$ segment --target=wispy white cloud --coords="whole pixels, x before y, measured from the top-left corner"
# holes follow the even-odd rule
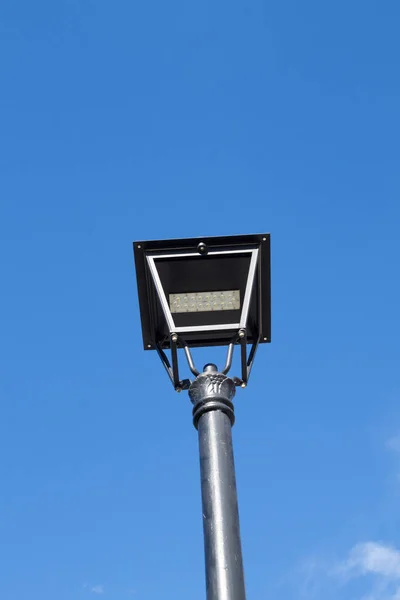
[[[327,596],[326,591],[329,587],[332,587],[332,583],[328,582],[329,574],[332,565],[319,557],[309,557],[308,559],[304,560],[298,565],[297,572],[300,581],[300,585],[296,584],[296,588],[300,597],[306,600],[312,600],[321,598]]]
[[[354,546],[351,550],[347,558],[340,566],[340,571],[344,574],[350,577],[372,574],[395,580],[400,580],[400,551],[392,546],[377,542],[371,542],[360,543]]]
[[[400,600],[400,550],[393,546],[382,542],[368,541],[354,545],[345,559],[335,562],[316,558],[304,562],[301,566],[301,576],[302,584],[300,590],[300,595],[307,600],[350,598],[354,600]],[[354,586],[359,592],[355,592]]]
[[[368,578],[368,586],[370,590],[367,594],[362,596],[359,600],[400,600],[400,551],[393,546],[379,542],[368,541],[363,543],[356,544],[351,550],[345,560],[340,563],[332,570],[332,574],[340,579],[344,582],[351,580],[363,578]]]
[[[389,438],[386,443],[386,447],[390,450],[391,450],[397,453],[400,453],[400,435],[396,435],[396,436]]]
[[[105,590],[103,585],[99,584],[94,586],[90,589],[91,593],[99,595],[105,594]]]
[[[307,600],[312,600],[323,597],[328,598],[346,598],[350,597],[354,600],[400,600],[400,549],[389,543],[378,541],[368,541],[354,544],[343,561],[329,561],[318,558],[304,562],[305,568],[301,568],[303,587]],[[400,456],[400,433],[387,440],[384,446],[396,455],[397,460]],[[400,479],[400,471],[397,478]],[[358,589],[358,593],[353,590]]]

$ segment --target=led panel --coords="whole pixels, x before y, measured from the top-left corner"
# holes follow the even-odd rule
[[[240,309],[240,290],[230,290],[228,291],[196,292],[186,293],[169,294],[169,300],[171,313],[204,312],[217,311],[236,310]]]

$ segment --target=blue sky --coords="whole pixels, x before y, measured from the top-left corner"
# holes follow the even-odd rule
[[[95,0],[3,0],[0,10],[1,93],[0,204],[1,299],[0,324],[1,403],[0,436],[0,597],[6,600],[118,600],[201,599],[205,597],[197,442],[187,395],[174,393],[155,354],[142,350],[131,242],[138,239],[246,233],[272,232],[273,343],[260,349],[248,389],[237,393],[234,436],[248,599],[398,600],[400,596],[400,491],[399,268],[400,4],[393,0],[245,2],[139,2]],[[223,361],[220,349],[195,352],[197,362]]]

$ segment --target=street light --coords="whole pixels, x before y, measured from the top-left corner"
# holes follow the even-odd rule
[[[134,242],[134,251],[144,349],[157,351],[176,391],[188,390],[193,407],[193,424],[198,429],[199,441],[205,553],[207,600],[245,600],[245,594],[231,429],[235,419],[233,401],[237,386],[246,387],[259,343],[270,342],[270,234]],[[220,373],[213,363],[206,364],[201,374],[195,367],[190,348],[204,346],[224,346],[228,347],[226,362]],[[179,378],[178,348],[183,348],[190,370],[195,377],[194,381]],[[241,366],[240,376],[228,377],[235,345],[240,346]],[[172,361],[166,356],[169,349]]]

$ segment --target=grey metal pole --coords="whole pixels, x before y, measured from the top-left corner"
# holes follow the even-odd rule
[[[245,591],[235,473],[231,429],[234,422],[234,409],[232,401],[235,394],[235,384],[233,380],[218,372],[215,365],[209,364],[190,386],[189,395],[193,405],[193,420],[199,436],[203,520],[205,555],[207,600],[245,600],[246,596]]]

